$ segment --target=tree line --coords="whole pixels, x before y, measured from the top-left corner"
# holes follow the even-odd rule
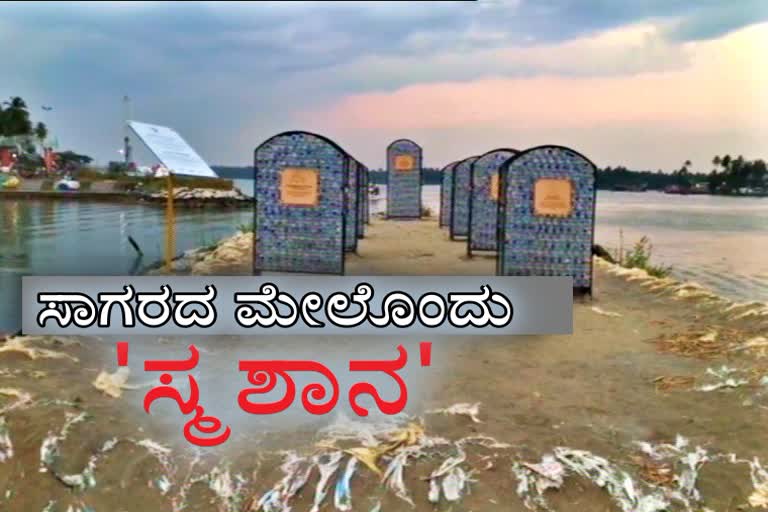
[[[716,156],[712,159],[712,169],[708,172],[690,172],[692,161],[686,160],[681,168],[669,173],[659,169],[655,171],[633,171],[622,166],[599,169],[597,173],[597,186],[602,189],[619,189],[623,188],[636,189],[663,190],[668,187],[675,186],[685,189],[698,188],[710,193],[735,194],[746,188],[762,193],[768,191],[768,168],[762,159],[748,160],[740,155],[734,159],[730,155]]]
[[[0,145],[7,145],[15,147],[19,150],[16,166],[20,169],[37,169],[43,167],[44,163],[41,154],[46,146],[49,133],[48,127],[42,122],[34,122],[31,117],[28,106],[22,98],[16,96],[0,103]],[[93,158],[70,151],[57,152],[58,165],[60,169],[69,168],[73,165],[79,167],[93,162]],[[37,145],[40,149],[39,153]]]

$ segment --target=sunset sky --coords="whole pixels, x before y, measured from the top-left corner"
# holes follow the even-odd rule
[[[383,166],[385,146],[395,138],[409,137],[424,146],[425,165],[437,166],[498,147],[524,148],[549,143],[572,146],[600,165],[670,170],[691,159],[694,171],[709,171],[714,154],[742,154],[748,158],[768,158],[768,0],[481,0],[477,2],[270,2],[237,3],[87,2],[68,4],[18,2],[0,4],[0,46],[3,50],[0,98],[18,95],[27,100],[35,120],[44,120],[64,147],[91,155],[101,162],[120,158],[124,94],[131,96],[133,119],[174,127],[212,164],[248,165],[256,145],[285,129],[303,129],[326,134],[370,167]]]

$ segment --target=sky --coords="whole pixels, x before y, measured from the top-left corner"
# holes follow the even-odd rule
[[[211,164],[250,165],[256,145],[285,130],[309,130],[329,137],[370,168],[384,166],[386,145],[398,138],[412,138],[424,148],[424,165],[436,167],[499,147],[525,148],[543,144],[572,146],[602,167],[622,165],[635,169],[675,169],[691,159],[693,171],[709,172],[715,153],[766,159],[768,134],[768,0],[480,0],[476,2],[132,2],[0,2],[0,46],[3,50],[0,97],[21,96],[28,102],[34,119],[46,122],[61,147],[94,156],[99,163],[119,159],[125,113],[122,97],[129,95],[131,119],[173,127]]]

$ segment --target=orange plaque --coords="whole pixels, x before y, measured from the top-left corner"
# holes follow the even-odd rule
[[[410,155],[399,155],[395,157],[394,162],[395,170],[402,171],[409,171],[414,169],[414,157]]]
[[[319,202],[319,192],[320,178],[318,169],[304,168],[285,168],[281,171],[280,178],[280,196],[281,204],[289,206],[317,206]]]
[[[500,174],[496,173],[491,176],[490,183],[489,193],[491,200],[498,201],[500,194],[500,184],[499,175]]]
[[[571,215],[573,207],[573,185],[570,179],[560,179],[544,178],[536,181],[534,188],[534,214],[542,216],[566,217]]]

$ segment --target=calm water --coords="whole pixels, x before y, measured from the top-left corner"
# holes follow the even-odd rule
[[[0,332],[17,330],[19,317],[20,275],[125,275],[162,258],[164,242],[164,209],[147,206],[81,202],[16,200],[0,199]],[[251,222],[249,210],[209,212],[201,211],[177,212],[178,219],[176,248],[178,252],[211,243],[235,232],[239,224]],[[144,256],[140,260],[128,240],[130,234],[142,249]]]
[[[744,198],[700,195],[696,196],[669,195],[656,192],[639,193],[598,191],[595,241],[607,248],[619,248],[623,237],[623,247],[628,248],[642,237],[647,235],[652,245],[652,262],[672,266],[673,277],[696,282],[736,301],[755,300],[768,302],[768,198]],[[439,210],[439,186],[425,186],[423,202],[436,214]],[[382,197],[375,205],[380,209],[385,209],[386,201]]]
[[[678,277],[695,281],[735,300],[768,300],[768,198],[732,198],[708,196],[671,196],[658,193],[598,192],[597,243],[618,248],[622,231],[624,246],[628,247],[644,235],[652,240],[654,261],[673,266],[673,273]],[[20,275],[124,275],[161,258],[164,236],[162,209],[136,205],[114,205],[99,203],[0,200],[0,331],[18,330]],[[246,210],[216,212],[192,211],[178,213],[177,250],[181,251],[213,242],[236,231],[238,225],[250,222],[250,213]],[[437,212],[439,207],[439,186],[426,186],[424,192],[424,204]],[[128,234],[136,239],[145,254],[140,261],[127,239]],[[381,211],[385,206],[385,198],[372,201],[372,211]],[[251,183],[239,183],[244,191],[251,192]]]

